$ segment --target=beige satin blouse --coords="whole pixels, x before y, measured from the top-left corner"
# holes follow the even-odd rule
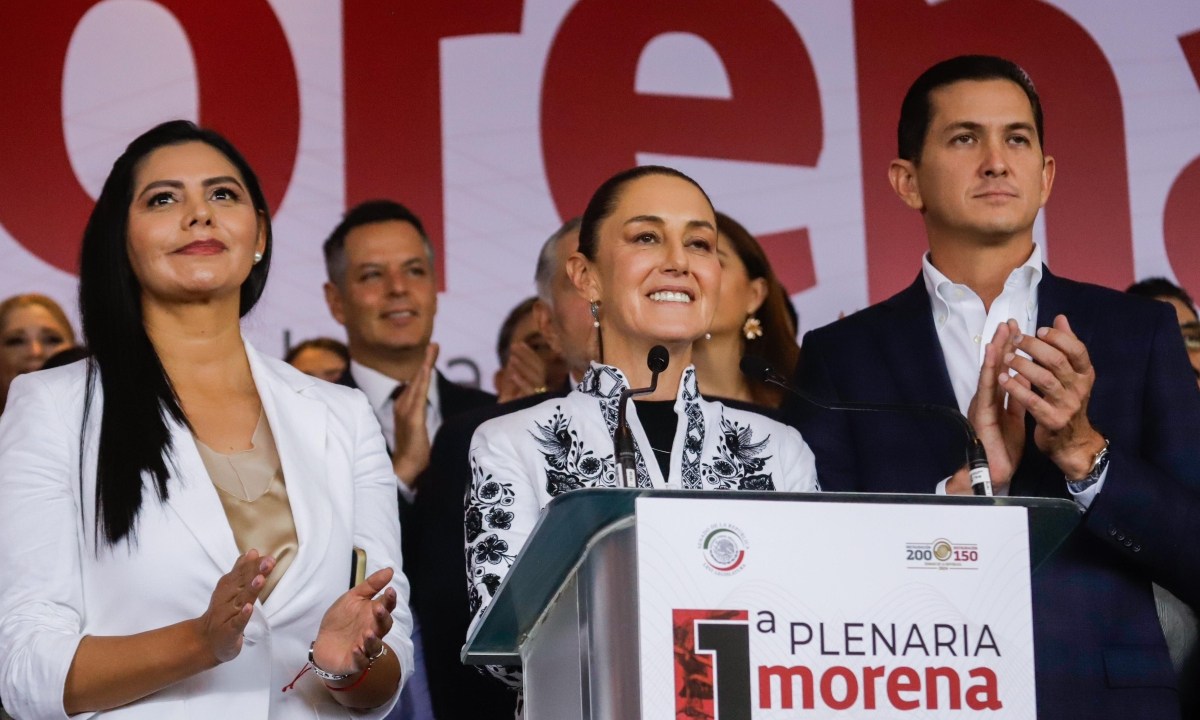
[[[264,555],[272,555],[277,562],[260,595],[261,602],[266,600],[295,557],[298,547],[297,535],[275,442],[265,415],[260,414],[250,449],[230,454],[215,451],[196,438],[197,449],[216,488],[241,554],[252,548]]]

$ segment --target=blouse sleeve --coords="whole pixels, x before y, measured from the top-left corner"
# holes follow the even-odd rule
[[[475,432],[471,447],[472,484],[466,499],[465,526],[468,596],[472,614],[471,631],[476,626],[523,547],[535,525],[541,509],[534,470],[520,461],[513,435],[524,431],[514,422],[520,418],[518,414],[486,422]],[[520,676],[517,668],[488,667],[489,672],[511,686],[520,686]]]
[[[796,429],[789,426],[784,426],[779,455],[781,460],[782,481],[778,489],[787,492],[815,492],[821,489],[818,481],[814,453]]]
[[[23,375],[13,380],[4,414],[0,418],[0,507],[5,515],[0,525],[0,693],[8,710],[18,718],[67,718],[62,702],[66,678],[82,635],[81,511],[73,489],[78,479],[77,453],[73,449],[79,438],[80,427],[71,427],[63,408],[44,381],[34,375]]]

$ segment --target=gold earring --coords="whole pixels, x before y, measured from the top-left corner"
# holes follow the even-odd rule
[[[747,317],[742,328],[742,333],[747,340],[753,340],[763,336],[763,329],[760,320],[752,314]]]

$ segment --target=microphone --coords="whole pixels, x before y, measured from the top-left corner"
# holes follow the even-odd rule
[[[981,496],[992,496],[993,492],[985,450],[969,421],[956,409],[934,404],[893,404],[850,402],[828,402],[819,400],[796,388],[777,372],[761,357],[748,355],[741,358],[740,369],[745,375],[753,380],[776,386],[817,407],[833,411],[878,412],[890,413],[932,415],[954,420],[963,430],[967,439],[966,455],[973,494]]]
[[[669,352],[663,345],[656,345],[648,352],[647,365],[652,374],[650,384],[647,388],[634,389],[627,388],[622,391],[618,401],[618,421],[614,433],[614,454],[617,464],[618,478],[623,486],[629,488],[636,488],[636,452],[633,438],[627,422],[627,407],[629,399],[635,396],[653,393],[656,389],[659,374],[666,369],[669,363]]]

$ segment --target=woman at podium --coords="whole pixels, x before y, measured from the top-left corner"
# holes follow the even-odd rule
[[[705,490],[818,491],[813,454],[796,430],[759,414],[703,398],[691,362],[692,345],[712,325],[721,285],[717,223],[711,202],[701,186],[684,174],[666,167],[646,166],[624,171],[600,185],[582,216],[578,251],[568,260],[567,270],[578,292],[590,303],[601,356],[571,394],[483,423],[473,437],[471,449],[472,481],[465,518],[471,609],[476,623],[525,544],[541,510],[554,496],[583,487],[622,487],[626,476],[639,488]],[[614,450],[614,436],[621,414],[622,390],[657,386],[628,404],[626,422],[633,439],[634,455],[625,474]],[[648,357],[657,345],[670,355],[661,373],[652,373]],[[496,672],[511,684],[519,685],[518,674]]]

